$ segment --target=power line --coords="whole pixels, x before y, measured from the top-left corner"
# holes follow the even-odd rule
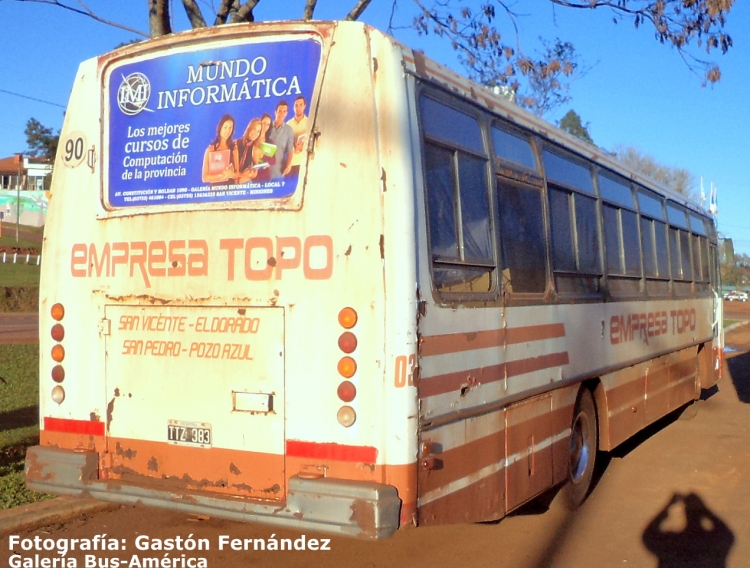
[[[50,105],[59,107],[65,109],[66,107],[62,105],[52,102],[36,98],[18,93],[13,92],[2,89],[0,89],[0,92],[23,98]]]

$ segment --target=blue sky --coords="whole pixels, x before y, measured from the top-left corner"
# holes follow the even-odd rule
[[[523,50],[530,53],[540,46],[537,37],[560,37],[573,43],[589,72],[572,84],[570,102],[547,118],[554,121],[572,107],[582,118],[597,145],[610,150],[618,144],[632,145],[667,165],[689,169],[707,188],[712,181],[718,187],[719,231],[734,240],[736,251],[750,255],[750,197],[741,165],[750,158],[750,111],[747,106],[750,71],[750,5],[738,0],[729,16],[726,31],[733,37],[734,47],[724,56],[717,52],[712,56],[722,69],[722,80],[713,87],[701,87],[702,79],[691,72],[674,49],[658,43],[648,25],[636,30],[628,20],[614,25],[611,12],[554,8],[548,0],[526,0],[515,2]],[[56,130],[62,126],[64,111],[78,64],[138,36],[55,7],[36,3],[0,0],[0,19],[3,23],[0,64],[0,158],[27,150],[24,132],[26,121],[31,117]],[[105,0],[91,0],[85,3],[102,17],[147,32],[148,28],[146,3]],[[426,55],[461,72],[454,53],[446,43],[433,37],[421,37],[407,30],[397,30],[395,35],[407,45],[425,50]],[[305,0],[262,0],[255,11],[258,20],[300,17]],[[374,0],[360,19],[383,30],[387,28],[392,0]],[[317,19],[342,19],[355,0],[318,0]],[[397,23],[409,23],[414,8],[410,0],[398,0]],[[174,1],[175,29],[185,29],[186,25],[180,2]],[[50,102],[58,106],[12,95],[6,91]]]

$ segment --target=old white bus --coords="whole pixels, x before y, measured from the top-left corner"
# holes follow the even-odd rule
[[[40,443],[27,453],[27,483],[35,490],[177,509],[220,517],[371,538],[385,537],[402,527],[497,519],[556,486],[571,505],[582,503],[590,488],[595,458],[661,417],[694,401],[720,377],[722,348],[715,230],[707,212],[615,162],[600,150],[575,139],[370,27],[354,22],[295,22],[227,26],[183,33],[121,48],[80,65],[62,131],[46,229],[40,295]]]

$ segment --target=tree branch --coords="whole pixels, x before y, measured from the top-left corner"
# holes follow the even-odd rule
[[[219,9],[216,14],[214,25],[222,25],[226,23],[232,6],[235,0],[221,0],[221,3]]]
[[[255,20],[253,12],[254,8],[256,7],[260,0],[248,0],[245,4],[240,7],[234,12],[231,19],[231,23],[250,22],[254,22]],[[239,0],[234,4],[239,6]]]
[[[172,33],[169,11],[169,0],[148,0],[149,4],[149,17],[150,37],[155,38]]]
[[[671,44],[678,52],[690,70],[695,72],[697,66],[703,73],[704,84],[717,82],[721,76],[718,67],[710,62],[699,58],[686,50],[693,40],[699,48],[704,46],[708,54],[715,47],[726,53],[733,43],[731,37],[723,32],[726,17],[736,0],[578,0],[549,0],[553,4],[568,8],[583,9],[609,8],[619,17],[625,15],[632,19],[636,28],[646,21],[654,27],[657,39],[662,43]]]
[[[84,10],[67,4],[58,0],[14,0],[18,2],[32,2],[53,5],[73,12],[82,15],[89,17],[103,24],[135,34],[147,38],[150,35],[140,30],[111,21],[99,16],[88,8],[81,2],[78,3],[84,7]]]
[[[311,20],[313,17],[314,11],[318,0],[306,0],[306,4],[303,13],[303,20]]]
[[[200,8],[194,0],[181,0],[189,20],[193,29],[208,27]]]
[[[371,0],[358,0],[357,3],[346,17],[345,20],[352,21],[358,20],[361,15],[364,11],[370,4]]]

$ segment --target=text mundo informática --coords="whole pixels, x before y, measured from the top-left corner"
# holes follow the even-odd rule
[[[268,60],[264,57],[257,57],[252,60],[239,58],[227,61],[217,61],[197,66],[188,65],[186,83],[190,87],[159,91],[157,109],[182,108],[187,104],[198,106],[273,97],[282,97],[302,94],[297,75],[288,76],[284,75],[262,77],[268,69]],[[215,83],[204,85],[201,83]]]
[[[14,568],[119,568],[208,568],[208,561],[199,553],[212,550],[227,551],[330,551],[330,539],[320,538],[309,538],[303,534],[296,538],[278,538],[273,534],[266,538],[233,538],[227,535],[219,535],[213,544],[208,538],[194,538],[193,533],[187,536],[161,539],[141,534],[134,539],[134,550],[128,553],[129,545],[125,539],[112,538],[104,534],[88,538],[46,538],[38,536],[23,538],[17,535],[11,535],[8,540],[10,552],[9,567]]]

